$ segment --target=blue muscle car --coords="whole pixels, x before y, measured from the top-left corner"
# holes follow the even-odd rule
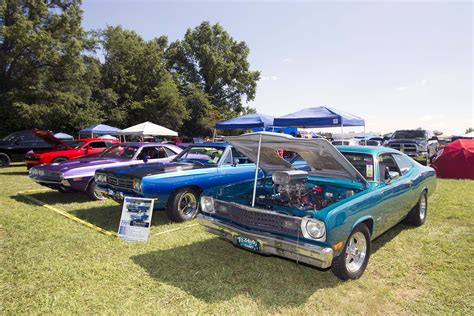
[[[259,180],[254,191],[254,181],[205,190],[201,197],[201,212],[198,216],[200,222],[208,231],[225,239],[240,247],[263,254],[280,256],[323,268],[331,267],[335,275],[343,280],[360,278],[366,267],[371,253],[371,241],[403,220],[418,227],[425,222],[428,204],[427,199],[436,189],[436,179],[434,170],[419,164],[405,154],[393,149],[381,147],[335,147],[324,139],[302,139],[274,133],[254,133],[225,139],[251,160],[257,161],[258,141],[262,136],[260,166],[268,176]],[[299,170],[278,155],[281,150],[296,152],[307,164],[307,170]]]
[[[170,163],[160,164],[151,164],[103,169],[96,171],[95,178],[97,185],[97,190],[102,194],[121,201],[126,196],[151,198],[155,199],[154,209],[166,209],[167,215],[172,221],[181,222],[193,219],[199,210],[199,198],[202,191],[213,187],[235,183],[252,179],[255,174],[255,165],[228,144],[222,143],[194,144],[181,152]]]

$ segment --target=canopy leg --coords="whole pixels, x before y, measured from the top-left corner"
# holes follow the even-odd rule
[[[255,205],[256,193],[258,177],[259,169],[260,156],[261,148],[262,134],[259,135],[259,140],[257,156],[256,168],[255,172],[254,183],[252,199],[252,203],[251,206],[254,207]]]

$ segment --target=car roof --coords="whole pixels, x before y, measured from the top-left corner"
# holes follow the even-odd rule
[[[231,145],[225,142],[207,142],[205,143],[197,143],[189,144],[188,148],[189,147],[204,147],[208,146],[215,147],[225,147],[223,148],[231,147]]]
[[[383,153],[398,153],[400,152],[396,150],[388,147],[374,146],[336,146],[337,149],[342,152],[348,152],[363,153],[367,154],[376,155]]]

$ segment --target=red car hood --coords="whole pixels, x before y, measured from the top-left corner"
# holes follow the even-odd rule
[[[33,133],[44,140],[53,147],[57,148],[72,149],[74,149],[68,145],[57,138],[51,133],[49,131],[43,130],[34,130]]]

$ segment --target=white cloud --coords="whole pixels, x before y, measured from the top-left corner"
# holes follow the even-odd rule
[[[431,121],[433,120],[433,116],[429,115],[424,115],[426,116],[422,116],[420,119],[420,121],[425,122]]]
[[[419,83],[421,86],[425,86],[426,85],[428,81],[425,79],[423,79],[419,81]]]
[[[277,81],[279,79],[278,76],[273,75],[271,76],[262,76],[260,79],[260,81]]]
[[[420,80],[415,82],[415,83],[403,86],[396,87],[395,89],[398,91],[404,91],[408,89],[414,88],[418,86],[426,86],[428,82],[428,80],[426,79],[422,79]]]
[[[285,63],[289,63],[293,62],[293,59],[288,57],[281,60],[283,61],[281,62]]]
[[[399,91],[403,91],[409,88],[408,86],[399,86],[401,87],[397,87],[396,90]]]

